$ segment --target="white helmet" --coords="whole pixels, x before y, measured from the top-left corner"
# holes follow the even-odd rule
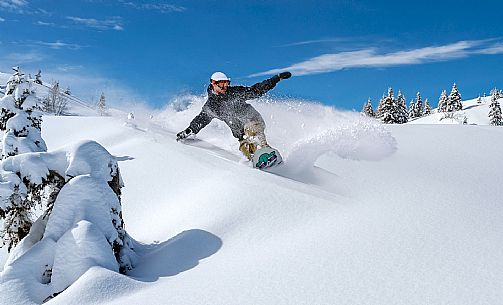
[[[218,81],[222,81],[222,80],[226,81],[230,81],[230,77],[229,79],[223,72],[216,72],[211,75],[210,80]]]

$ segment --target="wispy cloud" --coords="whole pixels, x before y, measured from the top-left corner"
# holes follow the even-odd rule
[[[52,49],[61,49],[78,50],[82,48],[82,46],[77,44],[67,43],[58,40],[54,42],[34,41],[31,42],[36,45],[48,47]]]
[[[26,47],[40,47],[40,46],[49,48],[54,49],[78,50],[84,47],[84,46],[76,44],[63,42],[63,41],[58,40],[54,42],[50,42],[34,40],[27,40],[25,41],[17,41],[11,42],[11,44]]]
[[[296,42],[286,44],[275,46],[276,47],[287,47],[298,46],[314,44],[326,43],[337,42],[346,42],[350,40],[352,40],[348,38],[326,38],[328,39],[323,39],[311,40]]]
[[[5,65],[12,66],[20,66],[31,63],[43,61],[45,57],[41,53],[35,52],[29,52],[25,53],[11,53],[7,54],[4,56],[2,56],[2,61],[6,63],[9,63]]]
[[[81,70],[85,67],[82,65],[63,65],[55,67],[56,71],[65,72],[69,72]]]
[[[34,24],[44,26],[56,26],[56,24],[55,23],[51,23],[40,21],[38,21]]]
[[[439,46],[432,46],[410,50],[385,53],[381,53],[375,48],[371,48],[353,51],[328,54],[324,54],[290,66],[282,68],[278,68],[250,75],[251,77],[275,74],[287,70],[298,76],[303,75],[326,73],[349,68],[376,67],[387,67],[403,65],[409,65],[452,60],[466,57],[476,54],[499,54],[503,53],[503,44],[488,44],[491,40],[476,40],[472,41],[460,41],[455,43]]]
[[[176,5],[167,3],[138,3],[131,1],[121,1],[124,5],[129,7],[132,8],[140,10],[153,10],[161,13],[165,13],[180,12],[186,11],[186,8],[181,6]]]
[[[4,18],[0,17],[0,22],[4,22],[6,20]]]
[[[124,30],[123,26],[122,17],[113,17],[103,20],[99,20],[91,18],[83,18],[71,16],[67,16],[66,19],[70,20],[77,24],[82,25],[100,30],[115,30],[120,31]]]
[[[20,10],[24,7],[28,5],[28,1],[22,0],[0,0],[0,9],[12,11],[16,11]]]

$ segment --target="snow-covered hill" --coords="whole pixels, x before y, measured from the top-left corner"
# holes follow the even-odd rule
[[[404,125],[381,125],[358,114],[297,100],[266,98],[252,103],[265,117],[269,142],[283,152],[286,163],[272,172],[255,171],[240,155],[237,142],[222,122],[214,121],[185,145],[174,141],[176,131],[182,130],[201,109],[204,96],[180,96],[174,104],[157,113],[135,110],[134,119],[128,119],[125,112],[111,110],[111,117],[96,117],[96,110],[70,95],[69,112],[80,116],[44,117],[42,135],[51,151],[81,140],[95,140],[117,157],[125,185],[122,196],[123,216],[128,233],[139,242],[135,249],[141,256],[138,266],[127,277],[97,266],[47,304],[399,304],[498,304],[503,298],[503,223],[502,187],[503,169],[499,157],[503,151],[503,128],[488,126],[489,96],[479,104],[476,100],[464,101],[463,118],[441,119],[444,114],[435,114]],[[29,298],[8,282],[1,288],[0,304],[31,304]],[[5,249],[0,249],[0,271],[8,257]],[[47,94],[48,86],[36,86],[37,96]],[[469,125],[458,125],[465,116]],[[437,126],[447,122],[457,125]]]
[[[503,149],[503,129],[489,126],[380,125],[356,114],[338,111],[328,107],[296,101],[264,100],[254,105],[265,115],[270,143],[283,151],[287,163],[274,174],[252,169],[240,156],[236,142],[225,125],[215,121],[198,135],[200,140],[184,145],[174,140],[175,132],[184,128],[201,107],[202,97],[184,97],[188,110],[176,111],[171,107],[149,119],[147,115],[137,114],[135,120],[127,120],[121,114],[114,117],[44,117],[42,133],[51,151],[71,142],[86,139],[96,140],[117,157],[125,184],[123,191],[123,217],[129,234],[141,243],[137,249],[142,256],[138,265],[127,277],[99,267],[92,268],[73,285],[47,304],[411,304],[498,304],[503,298],[503,244],[502,167],[499,157]],[[6,289],[10,293],[0,299],[6,305],[17,292]],[[479,108],[465,109],[468,114]]]

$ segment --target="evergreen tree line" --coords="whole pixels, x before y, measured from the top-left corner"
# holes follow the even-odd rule
[[[421,93],[417,91],[416,98],[411,100],[408,108],[406,104],[406,99],[399,89],[396,99],[394,96],[393,89],[389,87],[388,92],[389,93],[381,98],[378,105],[377,110],[373,109],[370,97],[363,108],[362,113],[370,117],[374,117],[386,124],[402,124],[415,119],[429,115],[432,113],[432,109],[428,99],[422,100]],[[451,92],[448,97],[445,90],[443,90],[439,99],[438,110],[440,112],[454,112],[462,109],[461,96],[455,83],[452,88]]]

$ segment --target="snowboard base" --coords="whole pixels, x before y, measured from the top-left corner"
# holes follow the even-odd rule
[[[278,150],[271,147],[264,147],[257,150],[254,155],[252,159],[252,164],[254,168],[264,169],[276,166],[282,163],[282,159],[281,155]]]

